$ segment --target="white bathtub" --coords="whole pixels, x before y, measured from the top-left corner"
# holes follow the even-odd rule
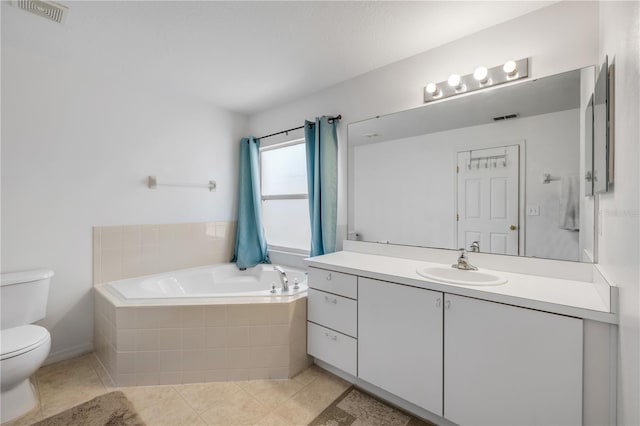
[[[263,264],[241,271],[233,264],[217,264],[115,281],[105,284],[121,298],[127,300],[154,299],[199,298],[274,296],[282,297],[298,295],[307,291],[307,277],[304,271],[291,268],[283,267],[289,282],[289,292],[283,292],[279,273],[274,269],[274,265]],[[298,288],[294,288],[297,280]]]
[[[284,267],[289,281],[289,292],[282,292],[280,275],[272,265],[260,265],[240,272],[234,264],[217,264],[115,281],[96,285],[94,293],[94,344],[98,357],[116,386],[175,384],[199,382],[275,379],[292,378],[311,363],[306,351],[307,281],[305,271]],[[277,289],[275,293],[269,292],[273,283]],[[299,288],[294,289],[296,278]]]

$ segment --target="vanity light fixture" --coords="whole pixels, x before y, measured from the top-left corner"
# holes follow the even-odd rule
[[[518,60],[510,60],[501,65],[490,68],[483,67],[479,67],[471,74],[463,75],[455,74],[451,74],[447,81],[436,83],[431,82],[424,87],[424,103],[446,98],[460,94],[487,88],[521,79],[528,77],[528,58]]]
[[[516,62],[512,60],[510,60],[505,63],[503,67],[503,71],[507,74],[508,77],[512,78],[517,76],[518,72],[518,68]]]
[[[448,81],[448,85],[458,91],[462,90],[461,77],[457,74],[453,74],[449,76]]]
[[[486,85],[489,81],[488,75],[488,71],[486,67],[479,67],[474,71],[473,75],[474,79],[478,81],[481,85]]]
[[[442,91],[439,88],[435,83],[428,83],[425,89],[427,93],[428,93],[434,98],[438,98],[442,95]]]

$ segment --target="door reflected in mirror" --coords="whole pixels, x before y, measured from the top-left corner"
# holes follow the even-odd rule
[[[586,119],[589,97],[593,90],[594,67],[590,67],[430,104],[417,108],[349,124],[348,133],[348,173],[349,187],[348,238],[365,241],[450,249],[464,248],[481,252],[577,261],[583,259],[583,251],[592,251],[593,231],[593,206],[585,210],[585,201],[587,167],[583,159]]]

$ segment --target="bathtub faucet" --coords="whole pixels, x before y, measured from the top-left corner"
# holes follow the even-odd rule
[[[282,285],[282,290],[283,292],[287,292],[289,290],[288,285],[288,278],[285,271],[279,266],[274,266],[274,270],[278,272],[280,274],[280,278]]]

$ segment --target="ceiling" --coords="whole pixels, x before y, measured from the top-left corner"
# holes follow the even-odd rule
[[[312,93],[383,66],[425,51],[549,5],[551,1],[440,1],[330,2],[326,1],[252,2],[237,1],[233,2],[134,1],[88,2],[60,1],[70,8],[64,27],[53,30],[53,23],[3,4],[2,17],[3,27],[13,21],[22,38],[36,37],[44,27],[50,34],[36,42],[47,44],[50,55],[79,57],[109,70],[113,78],[125,78],[185,95],[195,96],[223,108],[249,115]],[[8,31],[3,31],[3,46],[5,41]],[[114,57],[119,64],[114,66]]]

